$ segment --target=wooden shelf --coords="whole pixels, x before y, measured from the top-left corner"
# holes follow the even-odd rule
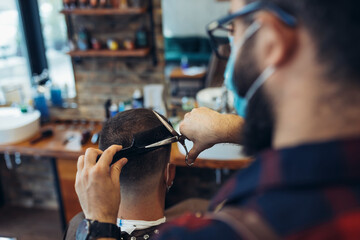
[[[151,49],[147,48],[143,48],[145,49],[125,50],[119,50],[115,51],[109,50],[95,50],[79,51],[79,50],[68,52],[67,54],[73,57],[144,57],[148,55]]]
[[[145,8],[132,8],[120,9],[108,8],[110,9],[102,8],[96,8],[92,9],[90,8],[86,8],[84,9],[63,9],[63,10],[59,12],[66,15],[133,15],[142,14],[146,13],[147,9]]]

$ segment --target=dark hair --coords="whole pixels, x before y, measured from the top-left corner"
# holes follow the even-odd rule
[[[133,136],[137,133],[149,130],[159,126],[162,124],[152,111],[147,109],[134,109],[119,113],[114,117],[108,120],[104,125],[100,135],[99,148],[100,150],[104,150],[114,144],[121,145],[125,148],[130,146],[132,144]],[[171,144],[165,146],[144,154],[133,156],[128,158],[128,163],[123,168],[120,177],[122,190],[129,191],[139,191],[143,192],[152,191],[154,186],[149,186],[150,179],[161,174],[164,170],[170,158]]]
[[[353,84],[360,86],[360,18],[359,10],[360,8],[360,1],[356,0],[261,0],[264,2],[270,2],[275,4],[296,17],[301,25],[309,32],[314,42],[317,52],[317,61],[326,68],[325,77],[335,81],[340,81],[346,85]],[[256,1],[254,0],[246,0],[247,3]]]

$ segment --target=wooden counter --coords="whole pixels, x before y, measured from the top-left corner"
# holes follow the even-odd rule
[[[252,160],[251,158],[247,158],[235,160],[214,160],[200,159],[198,158],[195,163],[192,167],[204,168],[219,169],[225,169],[236,170],[248,167]],[[172,146],[171,156],[170,158],[170,162],[175,164],[177,166],[182,166],[186,167],[187,166],[185,162],[185,155],[184,155],[180,152],[178,147],[176,143],[175,142]]]
[[[81,129],[85,129],[87,126],[79,124],[75,127],[70,124],[60,123],[58,124],[49,124],[43,127],[42,130],[47,129],[52,129],[54,133],[52,137],[43,140],[35,144],[31,144],[30,140],[15,144],[4,145],[0,145],[0,152],[8,152],[11,154],[17,152],[21,153],[23,155],[28,155],[50,157],[58,159],[64,159],[77,161],[79,156],[85,153],[86,149],[90,147],[97,148],[97,145],[91,144],[90,142],[83,146],[77,144],[78,141],[74,140],[74,138],[80,138]],[[215,160],[197,159],[193,167],[208,168],[218,169],[223,168],[235,170],[243,168],[248,166],[251,160],[248,158],[247,159],[231,160]],[[178,166],[186,166],[185,161],[184,162],[185,156],[181,154],[176,144],[173,144],[171,155],[171,162]],[[101,124],[96,124],[94,127],[93,133],[101,131]],[[70,136],[74,137],[68,144],[64,144],[65,139]]]
[[[80,155],[84,154],[86,149],[90,147],[97,148],[97,145],[92,144],[89,142],[83,146],[77,144],[75,139],[64,145],[65,140],[72,135],[75,138],[79,138],[81,134],[81,131],[85,129],[88,125],[75,124],[77,125],[62,123],[58,124],[49,124],[42,127],[42,130],[52,129],[54,133],[52,137],[42,140],[35,144],[31,144],[30,141],[31,139],[23,142],[14,144],[0,145],[0,152],[6,152],[13,153],[18,152],[24,155],[31,155],[38,156],[51,157],[65,159],[70,159],[76,161]],[[93,133],[97,132],[101,130],[100,124],[96,124],[94,127]]]

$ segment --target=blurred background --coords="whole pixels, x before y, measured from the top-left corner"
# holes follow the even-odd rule
[[[176,128],[186,112],[198,106],[205,106],[221,112],[233,112],[231,96],[222,85],[226,61],[217,59],[212,52],[205,28],[211,21],[227,14],[229,7],[229,1],[207,0],[107,0],[95,1],[80,0],[7,0],[0,3],[0,237],[24,239],[60,239],[69,220],[81,210],[74,188],[77,158],[89,147],[97,147],[98,137],[103,122],[124,110],[143,107],[156,110],[167,116]],[[185,151],[175,143],[171,155],[171,161],[178,166],[176,179],[173,187],[167,196],[166,208],[191,197],[211,198],[234,171],[248,166],[250,159],[240,153],[241,146],[217,146],[201,155],[194,168],[187,168],[184,161]],[[225,43],[223,51],[229,51],[229,46]]]

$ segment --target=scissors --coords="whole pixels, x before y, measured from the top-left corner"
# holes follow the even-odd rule
[[[179,142],[184,147],[186,154],[185,161],[188,166],[192,166],[194,163],[188,164],[188,151],[186,147],[185,142],[186,137],[177,133],[167,121],[160,116],[157,112],[153,111],[155,115],[160,121],[164,125],[161,125],[153,129],[137,134],[133,137],[132,144],[128,147],[121,150],[114,155],[110,166],[119,160],[124,157],[128,157],[140,154],[143,154],[158,148],[172,143]],[[151,135],[158,131],[162,131],[164,127],[169,131],[168,137],[165,139],[144,146],[136,141],[136,139]],[[98,161],[103,154],[98,154],[96,161]],[[172,137],[169,137],[171,133]]]
[[[189,166],[191,166],[195,163],[189,163],[188,160],[188,152],[185,142],[186,137],[184,135],[180,135],[169,123],[165,120],[155,111],[152,111],[161,122],[168,130],[174,137],[167,139],[164,140],[151,145],[146,146],[149,147],[155,147],[159,145],[164,145],[176,142],[178,142],[184,147],[186,154],[185,159],[185,163]]]

